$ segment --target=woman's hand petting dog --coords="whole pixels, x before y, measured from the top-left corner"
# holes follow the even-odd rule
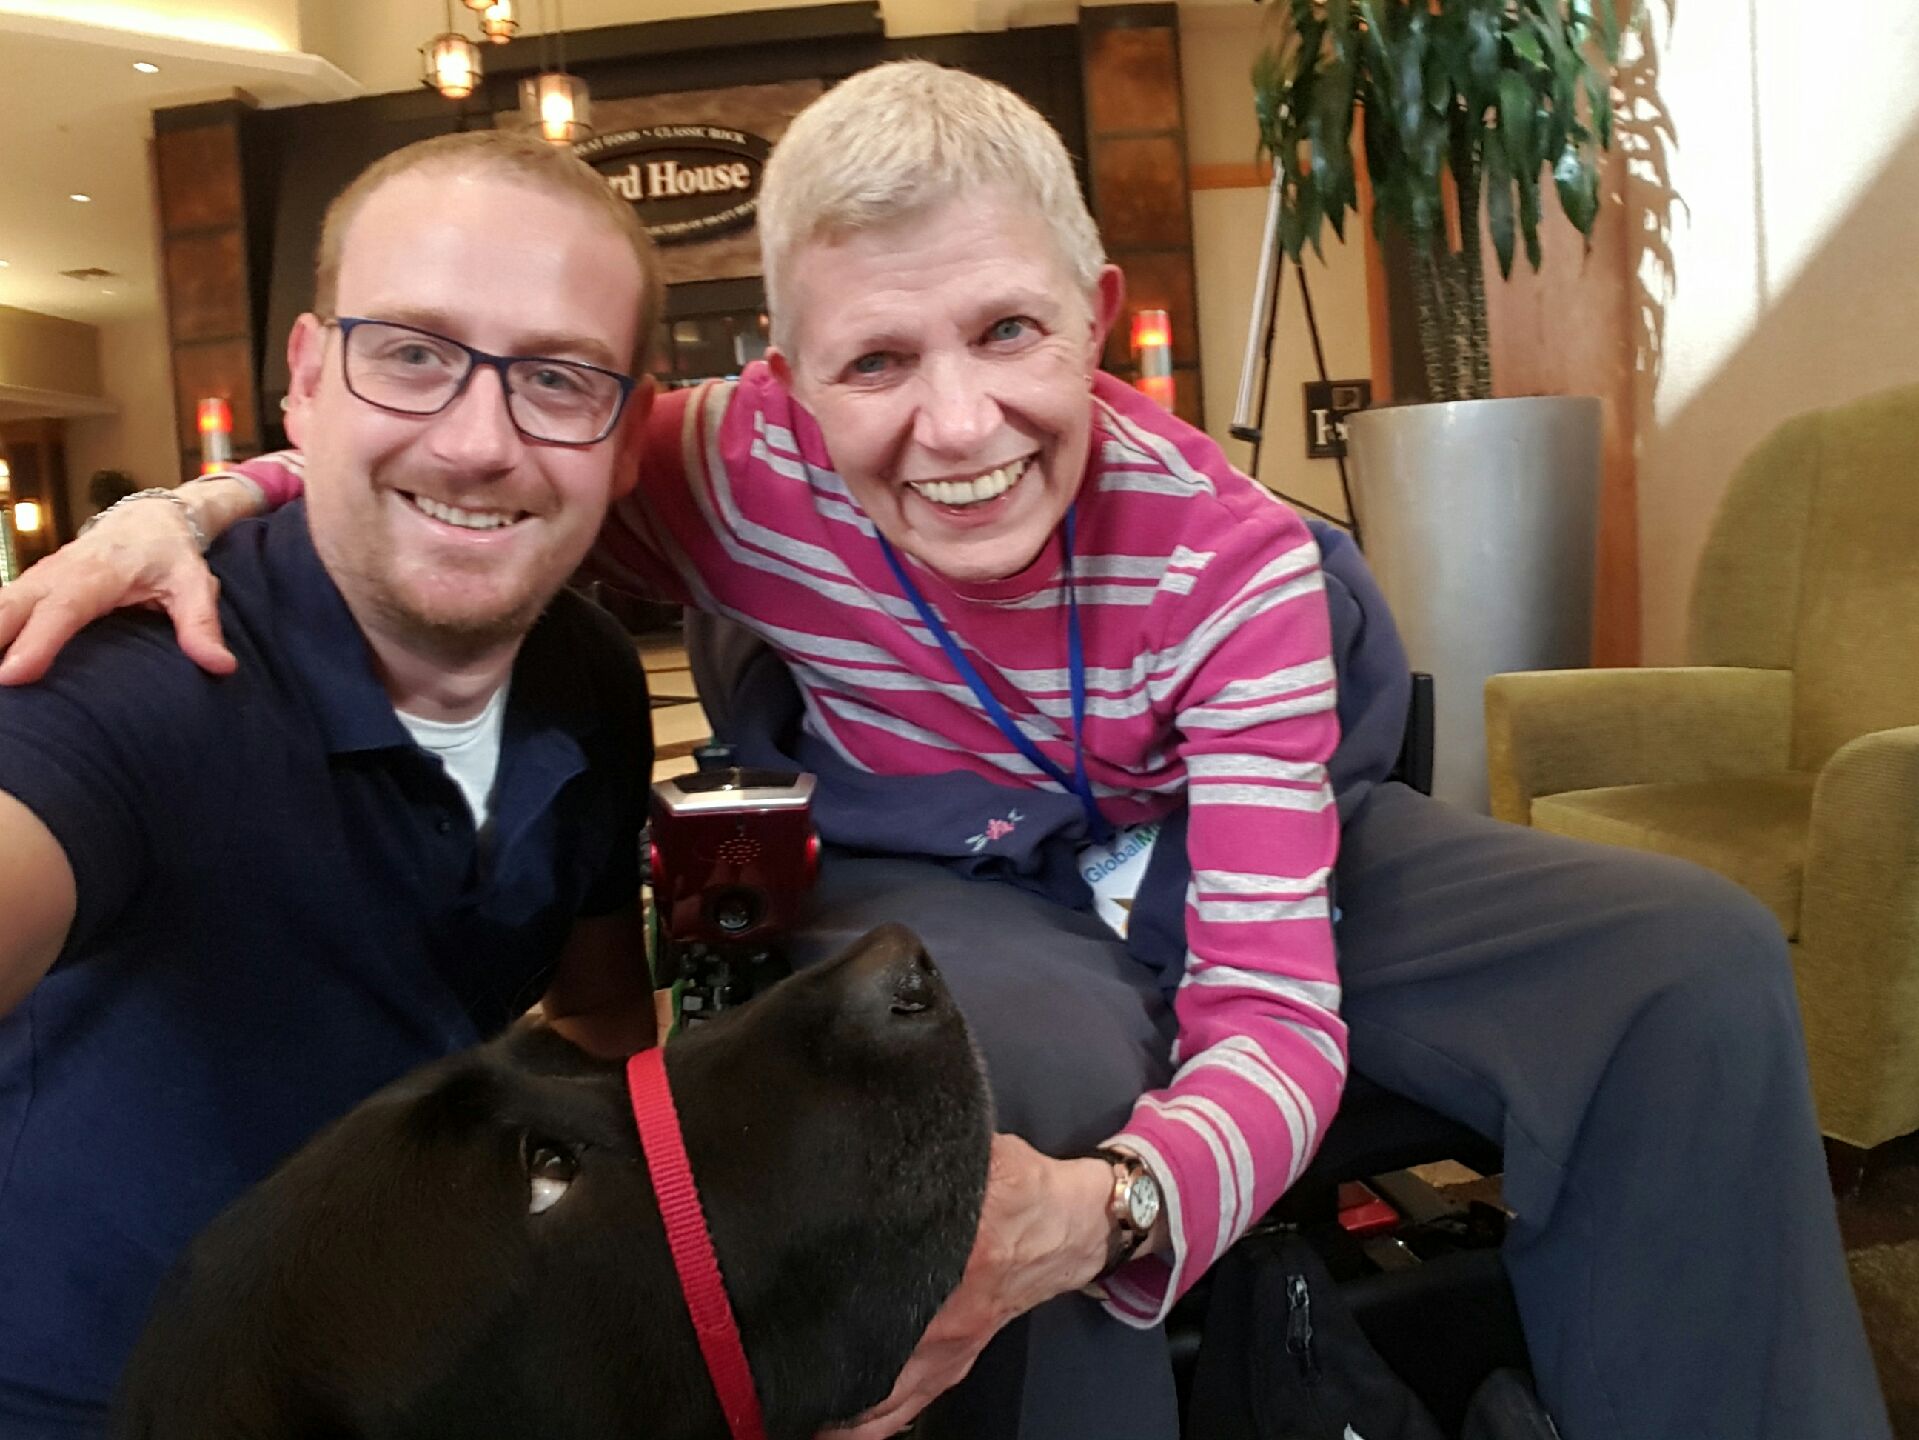
[[[1107,1202],[1112,1192],[1112,1168],[1100,1159],[1056,1160],[1043,1155],[1017,1136],[995,1135],[979,1232],[961,1282],[928,1326],[888,1397],[849,1427],[822,1432],[822,1440],[882,1440],[897,1433],[937,1397],[963,1379],[988,1341],[1007,1323],[1054,1296],[1083,1288],[1104,1268],[1110,1236]]]

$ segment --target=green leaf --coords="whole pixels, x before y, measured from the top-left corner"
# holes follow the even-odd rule
[[[1537,36],[1529,29],[1518,28],[1508,32],[1507,38],[1513,49],[1520,57],[1536,67],[1544,68],[1546,61]]]
[[[1534,144],[1534,94],[1519,74],[1509,71],[1500,75],[1499,90],[1498,123],[1510,172],[1516,176],[1536,172],[1538,166]]]
[[[1540,0],[1524,7],[1532,12],[1541,23],[1549,43],[1557,51],[1564,51],[1569,47],[1563,18],[1559,6],[1559,0]]]
[[[1610,150],[1613,141],[1614,119],[1611,86],[1606,77],[1595,71],[1589,70],[1586,76],[1586,87],[1594,119],[1598,144],[1601,150]]]
[[[1321,237],[1322,225],[1326,207],[1322,203],[1321,191],[1317,185],[1303,187],[1299,217],[1299,229],[1304,238],[1311,243],[1316,254],[1323,260],[1324,254]],[[1298,250],[1294,251],[1294,258],[1298,259]]]
[[[1563,26],[1553,6],[1549,3],[1540,10],[1533,11],[1529,16],[1534,33],[1542,40],[1549,54],[1548,65],[1554,69],[1574,63],[1575,59],[1567,44]]]
[[[1576,147],[1569,145],[1562,153],[1554,167],[1554,181],[1562,210],[1580,233],[1590,238],[1597,211],[1597,186],[1596,171]]]
[[[1306,121],[1308,133],[1315,143],[1316,158],[1315,165],[1318,170],[1317,152],[1347,149],[1353,125],[1353,70],[1349,62],[1335,59],[1323,70],[1313,101],[1312,112]]]
[[[1393,47],[1395,88],[1394,99],[1397,118],[1401,130],[1409,136],[1418,134],[1424,122],[1422,113],[1425,101],[1424,67],[1425,47],[1422,35],[1415,35],[1410,33]]]
[[[1467,17],[1468,72],[1474,87],[1483,93],[1489,93],[1496,88],[1501,56],[1501,31],[1495,11],[1490,9],[1474,9]]]
[[[1462,63],[1464,57],[1444,38],[1437,37],[1425,53],[1423,83],[1428,111],[1436,119],[1444,119],[1450,112],[1454,98],[1455,86],[1455,58]]]
[[[1487,145],[1486,150],[1485,192],[1488,220],[1501,275],[1510,277],[1515,245],[1512,177],[1506,162],[1503,145]]]
[[[1599,8],[1601,52],[1609,68],[1618,66],[1621,54],[1621,34],[1615,3],[1602,3]],[[1635,2],[1635,11],[1632,22],[1635,26],[1639,22],[1638,8]]]
[[[1531,268],[1536,271],[1540,268],[1542,256],[1538,232],[1541,217],[1537,176],[1517,176],[1519,195],[1519,215],[1526,253]]]
[[[1299,259],[1299,250],[1305,246],[1305,224],[1302,219],[1306,212],[1301,203],[1301,192],[1311,184],[1311,179],[1286,186],[1280,204],[1280,245],[1294,259]]]
[[[1326,34],[1333,48],[1334,55],[1344,61],[1350,56],[1352,36],[1352,18],[1350,0],[1327,0],[1324,12]]]

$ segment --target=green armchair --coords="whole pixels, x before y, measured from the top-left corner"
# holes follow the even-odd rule
[[[1919,386],[1788,421],[1747,458],[1724,496],[1701,559],[1690,608],[1689,667],[1503,674],[1488,681],[1486,700],[1491,806],[1499,818],[1566,835],[1684,857],[1742,884],[1774,911],[1791,945],[1822,1127],[1831,1138],[1863,1151],[1919,1128]]]

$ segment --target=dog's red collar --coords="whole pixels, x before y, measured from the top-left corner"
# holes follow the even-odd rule
[[[728,1299],[685,1148],[664,1065],[663,1048],[657,1047],[632,1055],[627,1068],[629,1090],[641,1142],[659,1204],[673,1260],[707,1369],[734,1440],[765,1440],[762,1413],[734,1313]]]

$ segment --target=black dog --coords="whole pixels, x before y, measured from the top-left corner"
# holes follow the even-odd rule
[[[594,1061],[549,1031],[528,1030],[423,1069],[365,1101],[222,1215],[199,1237],[164,1289],[120,1385],[115,1434],[147,1440],[246,1440],[512,1436],[516,1440],[701,1440],[726,1434],[674,1273],[620,1066]],[[991,1135],[990,1101],[963,1021],[915,936],[891,925],[667,1048],[667,1067],[689,1155],[772,1438],[806,1437],[883,1399],[921,1331],[962,1273],[976,1230]]]

